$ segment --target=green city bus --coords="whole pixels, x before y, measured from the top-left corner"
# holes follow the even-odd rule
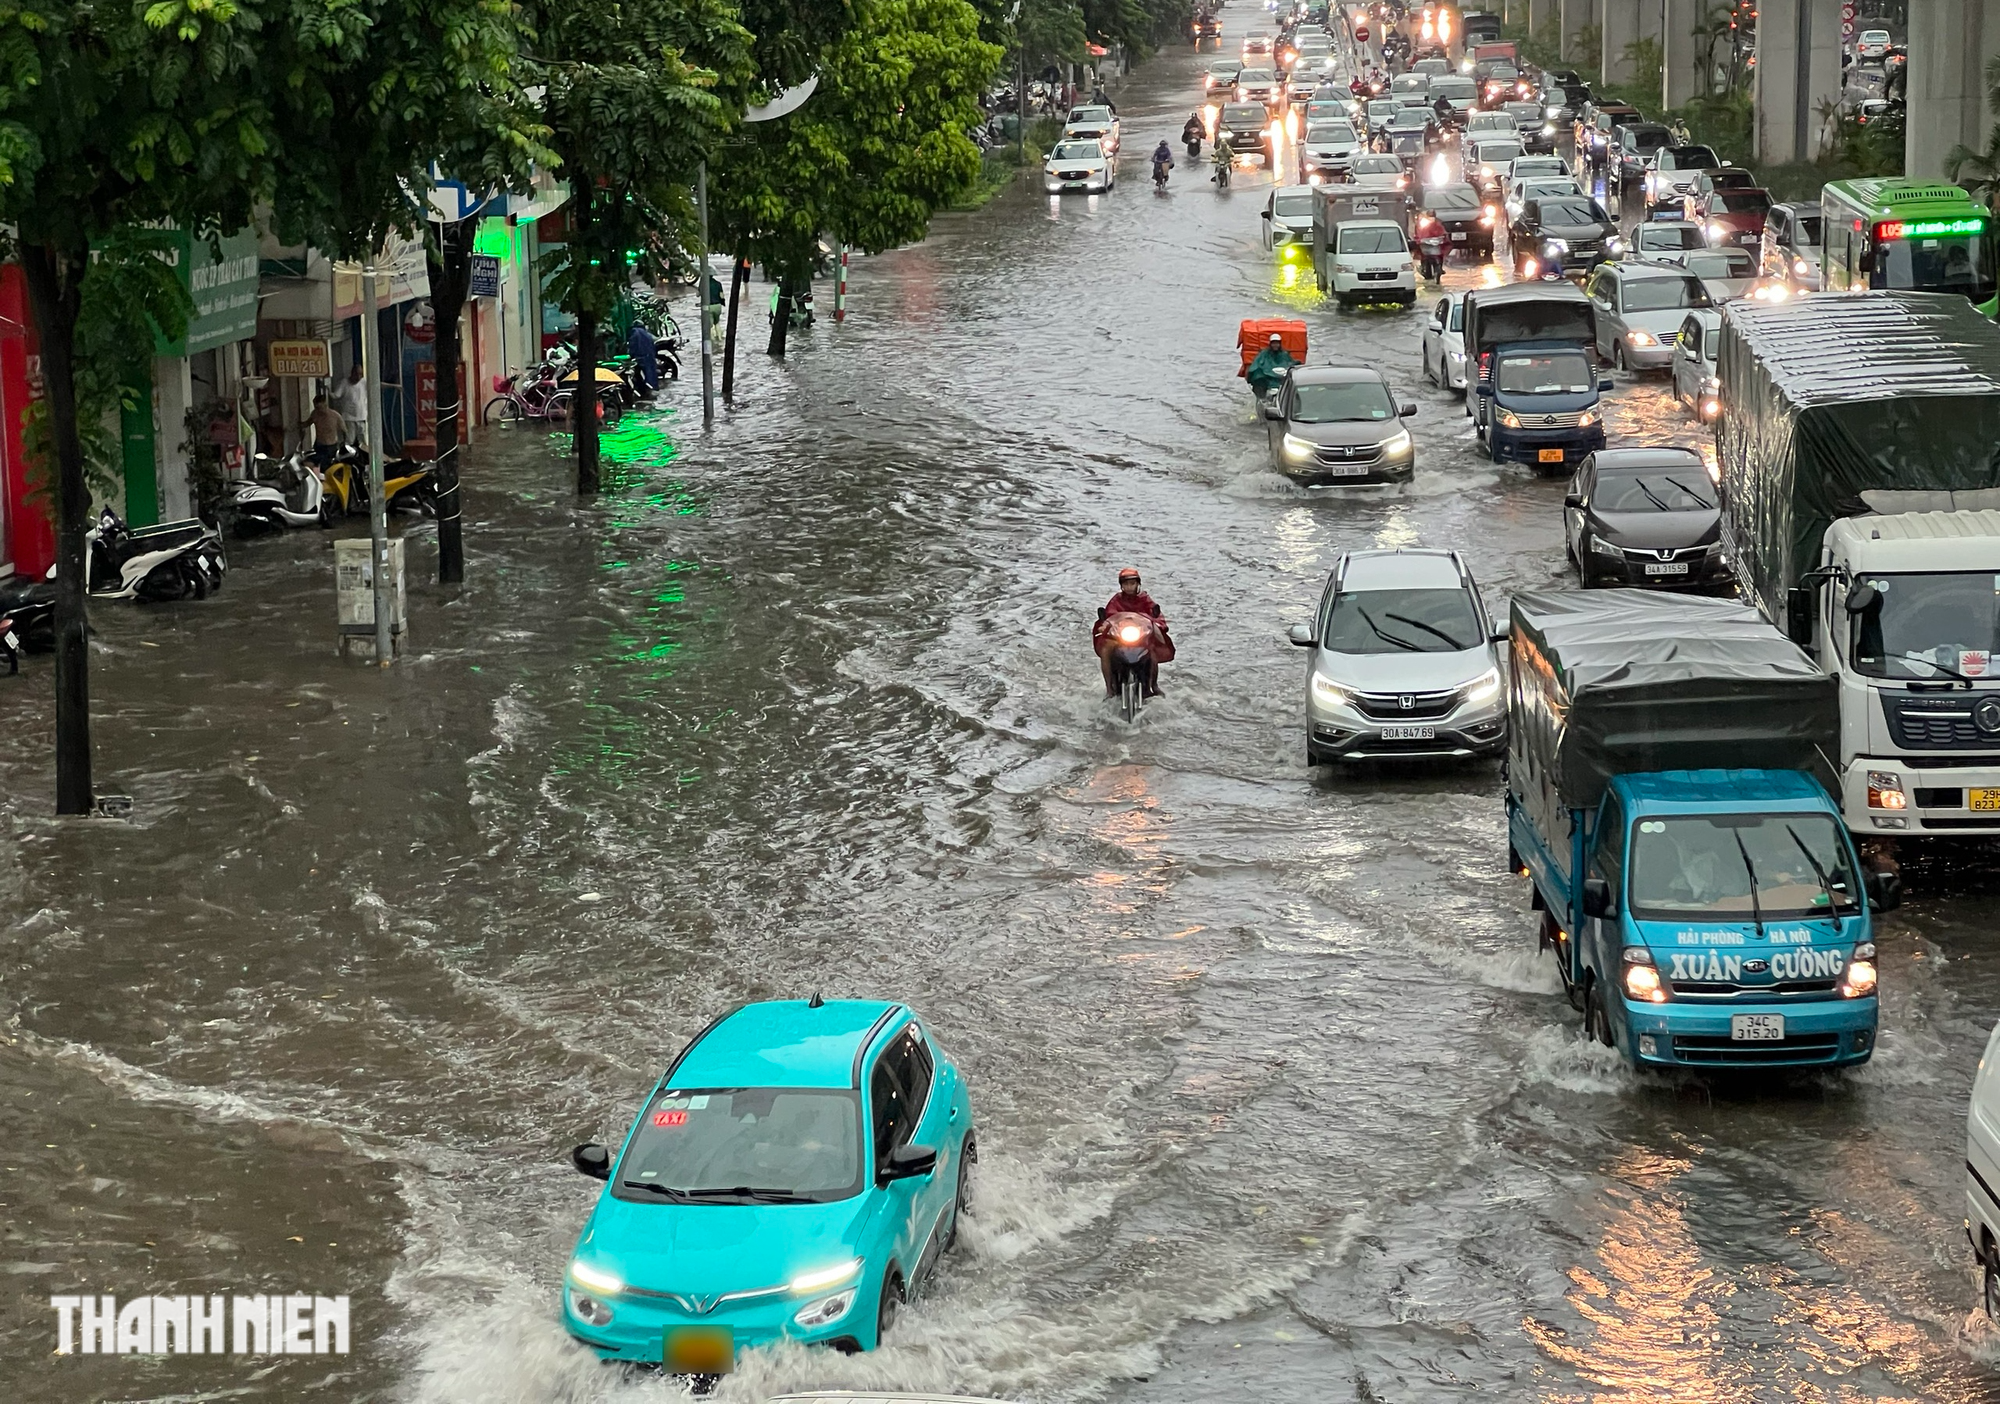
[[[1888,177],[1829,182],[1822,191],[1822,288],[1832,292],[1883,289],[1962,293],[1990,317],[2000,310],[2000,272],[1996,272],[1996,242],[2000,237],[1991,214],[1959,187],[1944,182]]]

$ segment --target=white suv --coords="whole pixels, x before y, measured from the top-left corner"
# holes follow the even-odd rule
[[[1347,552],[1335,563],[1313,622],[1292,627],[1289,641],[1309,650],[1306,759],[1309,766],[1348,760],[1486,757],[1503,753],[1507,742],[1507,699],[1497,644],[1507,638],[1504,626],[1496,632],[1468,569],[1457,551],[1402,549]]]

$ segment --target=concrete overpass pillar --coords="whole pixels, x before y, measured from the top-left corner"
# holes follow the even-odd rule
[[[1700,73],[1706,50],[1694,38],[1693,30],[1705,17],[1708,0],[1663,0],[1663,42],[1665,66],[1662,78],[1664,106],[1677,109],[1699,93],[1707,92],[1713,76]]]
[[[1560,0],[1560,56],[1568,63],[1597,59],[1597,55],[1584,55],[1579,40],[1579,31],[1596,23],[1594,0]]]
[[[1916,179],[1944,177],[1947,153],[1958,143],[1982,151],[1996,116],[1987,103],[1983,70],[1989,58],[2000,52],[2000,0],[1923,0],[1909,8],[1905,172]]]
[[[1601,0],[1601,20],[1602,47],[1600,70],[1607,82],[1620,86],[1637,84],[1648,91],[1657,74],[1638,74],[1626,57],[1626,48],[1638,40],[1652,39],[1656,44],[1660,42],[1663,0]]]
[[[1820,103],[1838,99],[1841,88],[1840,55],[1840,9],[1838,0],[1761,0],[1758,17],[1758,49],[1753,88],[1756,158],[1765,164],[1810,160],[1818,154],[1823,142]]]
[[[1551,0],[1527,0],[1526,6],[1527,18],[1527,27],[1530,34],[1538,36],[1542,28],[1546,23],[1551,10]]]

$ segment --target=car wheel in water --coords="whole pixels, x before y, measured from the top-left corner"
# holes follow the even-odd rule
[[[1614,344],[1612,359],[1613,368],[1620,371],[1624,371],[1628,369],[1623,350],[1622,341]]]
[[[885,1275],[881,1295],[878,1303],[877,1342],[878,1348],[894,1324],[904,1300],[904,1289],[901,1276],[892,1266]]]
[[[943,1247],[946,1252],[951,1250],[957,1245],[960,1219],[970,1211],[973,1186],[973,1167],[977,1160],[977,1147],[975,1138],[968,1133],[961,1148],[957,1184],[950,1225],[944,1237]]]

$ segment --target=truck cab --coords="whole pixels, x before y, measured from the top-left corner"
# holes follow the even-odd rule
[[[1412,202],[1407,190],[1363,190],[1341,185],[1311,187],[1317,196],[1313,211],[1314,260],[1318,285],[1344,306],[1388,302],[1411,306],[1416,300],[1415,266],[1410,241]]]
[[[2000,592],[2000,510],[1898,511],[1837,519],[1826,531],[1821,577],[1808,585],[1812,655],[1841,687],[1841,804],[1849,827],[1866,838],[2000,835]],[[2000,507],[2000,492],[1958,493],[1956,498],[1993,498]],[[1900,495],[1884,494],[1885,506]]]
[[[1587,1030],[1601,1041],[1625,1049],[1638,1065],[1716,1067],[1855,1064],[1871,1057],[1878,1015],[1877,976],[1868,901],[1855,851],[1836,807],[1816,781],[1794,770],[1709,770],[1627,774],[1612,779],[1586,836],[1581,922],[1567,974],[1583,992]]]
[[[1479,433],[1493,462],[1520,461],[1551,477],[1571,470],[1585,457],[1606,445],[1598,397],[1612,388],[1612,380],[1600,376],[1583,347],[1567,340],[1502,343],[1491,350],[1477,393],[1484,407],[1476,416]]]

